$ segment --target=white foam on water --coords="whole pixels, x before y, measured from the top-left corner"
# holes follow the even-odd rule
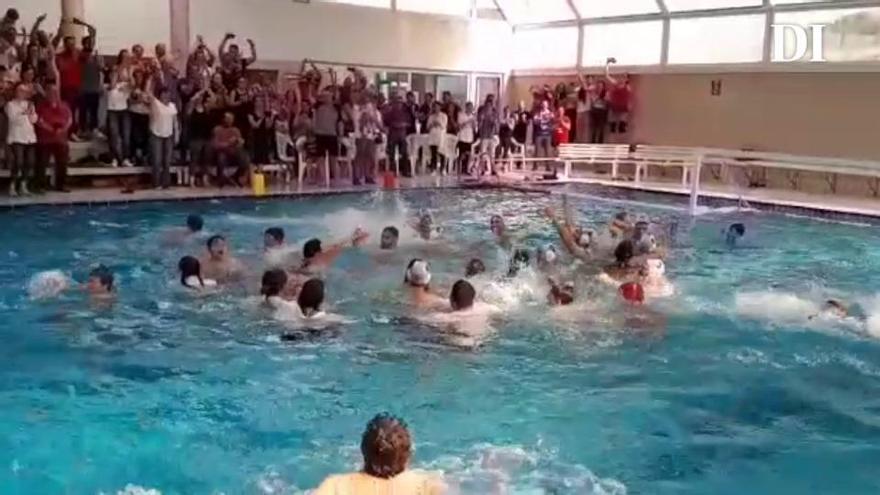
[[[862,302],[862,306],[866,315],[866,319],[865,330],[868,335],[874,338],[880,338],[880,295],[876,295]]]
[[[756,292],[744,292],[736,294],[735,303],[735,311],[742,316],[781,324],[802,323],[807,322],[809,317],[820,312],[821,307],[818,302],[803,298],[795,294],[773,291],[760,291]]]
[[[501,446],[481,443],[462,456],[444,456],[431,463],[428,468],[443,474],[450,495],[461,495],[477,493],[485,495],[507,495],[557,493],[576,493],[580,495],[626,495],[627,491],[625,485],[611,478],[600,478],[584,466],[560,463],[554,459],[555,454],[549,451],[531,450],[517,445]]]
[[[136,485],[131,484],[127,484],[124,488],[116,492],[116,495],[162,495],[160,491],[155,489],[146,488]],[[100,495],[105,495],[102,491]]]
[[[125,226],[127,225],[110,222],[105,222],[99,221],[91,220],[88,222],[90,226],[99,227],[116,228],[118,229],[127,227]]]

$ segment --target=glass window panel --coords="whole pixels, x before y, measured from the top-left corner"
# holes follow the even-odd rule
[[[559,68],[576,66],[577,54],[578,27],[565,27],[564,28],[530,29],[515,31],[513,41],[515,55],[513,59],[514,68],[522,69],[535,68]]]
[[[775,18],[776,30],[783,29],[784,58],[791,58],[797,55],[796,31],[791,28],[780,28],[778,24],[787,24],[799,26],[806,29],[807,39],[806,53],[796,61],[810,61],[813,55],[811,25],[824,25],[823,36],[823,54],[825,61],[880,61],[880,7],[856,9],[809,11],[805,12],[777,13]],[[775,39],[773,41],[774,59],[782,59],[776,52]]]
[[[348,4],[372,7],[385,8],[391,9],[391,0],[319,0],[317,1],[328,3],[333,3]]]
[[[659,64],[661,60],[663,23],[659,21],[638,22],[589,25],[584,26],[584,45],[582,62],[584,66],[603,66],[609,57],[614,57],[619,65],[646,65]]]
[[[451,15],[458,16],[470,16],[471,0],[397,0],[397,9],[404,11],[410,11]]]
[[[765,15],[745,15],[741,16],[727,16],[686,19],[673,19],[670,26],[669,63],[674,64],[746,63],[751,62],[760,62],[763,58],[763,47],[765,24]]]
[[[762,0],[665,0],[669,11],[703,10],[753,6],[762,6]]]
[[[659,10],[656,0],[574,0],[574,4],[582,18],[596,18],[651,13],[657,13]]]
[[[567,0],[497,0],[509,22],[516,24],[520,24],[550,22],[577,19]]]

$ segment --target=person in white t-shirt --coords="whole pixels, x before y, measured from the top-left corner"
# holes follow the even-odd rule
[[[474,111],[474,104],[471,102],[467,102],[464,112],[460,113],[458,117],[458,133],[459,173],[465,174],[469,173],[470,158],[471,152],[476,136],[477,117]]]
[[[157,98],[149,94],[151,144],[150,153],[152,166],[153,184],[155,188],[161,187],[167,189],[170,185],[170,169],[173,158],[174,145],[178,134],[178,110],[175,104],[171,100],[171,93],[167,86],[159,89]]]
[[[111,165],[115,167],[120,165],[128,167],[133,166],[130,160],[131,132],[131,122],[128,110],[129,100],[132,90],[132,76],[131,57],[128,50],[121,50],[111,73],[110,82],[107,93],[107,123],[109,138],[109,145],[113,161]]]
[[[12,198],[20,194],[25,195],[29,194],[26,181],[32,170],[35,160],[36,144],[37,140],[34,125],[38,119],[34,104],[29,98],[29,93],[26,86],[20,83],[15,86],[14,98],[6,104],[5,111],[8,121],[7,143],[11,154],[11,167],[9,194]]]

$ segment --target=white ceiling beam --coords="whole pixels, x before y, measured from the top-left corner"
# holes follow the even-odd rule
[[[578,21],[582,19],[581,13],[579,11],[573,0],[567,0],[567,3],[572,12],[575,16],[575,17]]]
[[[656,3],[660,12],[664,14],[668,13],[669,12],[665,0],[656,0]]]
[[[771,1],[762,3],[761,5],[715,9],[664,12],[592,18],[586,18],[553,22],[527,23],[517,24],[517,28],[529,29],[559,27],[566,27],[580,24],[601,24],[655,20],[661,20],[667,17],[673,19],[711,17],[757,14],[763,14],[772,9],[776,12],[797,12],[851,8],[861,8],[880,7],[880,0],[840,0],[838,1],[821,1],[775,5]],[[658,0],[658,7],[662,1],[664,7],[668,7],[663,0]]]

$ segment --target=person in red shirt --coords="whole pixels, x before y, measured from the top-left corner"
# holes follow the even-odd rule
[[[63,41],[63,50],[57,54],[55,60],[60,82],[61,99],[72,109],[79,108],[80,97],[82,86],[82,77],[84,61],[81,50],[77,47],[76,38],[72,36],[64,36]],[[76,26],[86,26],[92,40],[96,35],[95,28],[75,17],[72,21]],[[71,126],[70,140],[78,141],[75,132],[75,126]]]
[[[73,123],[72,113],[68,104],[61,99],[59,88],[55,83],[48,83],[46,90],[46,99],[38,105],[36,110],[38,119],[35,127],[38,143],[38,157],[35,175],[35,186],[39,191],[48,189],[46,173],[50,158],[54,159],[55,190],[61,192],[69,192],[65,186],[69,154],[68,135]]]
[[[612,134],[617,133],[622,134],[626,134],[632,105],[632,88],[629,74],[625,74],[620,78],[616,78],[610,75],[610,66],[606,68],[606,78],[610,84],[609,97],[609,132]]]
[[[554,142],[557,147],[562,144],[566,144],[570,142],[570,133],[572,126],[571,119],[566,114],[564,105],[560,105],[557,109],[556,119],[554,121]]]

